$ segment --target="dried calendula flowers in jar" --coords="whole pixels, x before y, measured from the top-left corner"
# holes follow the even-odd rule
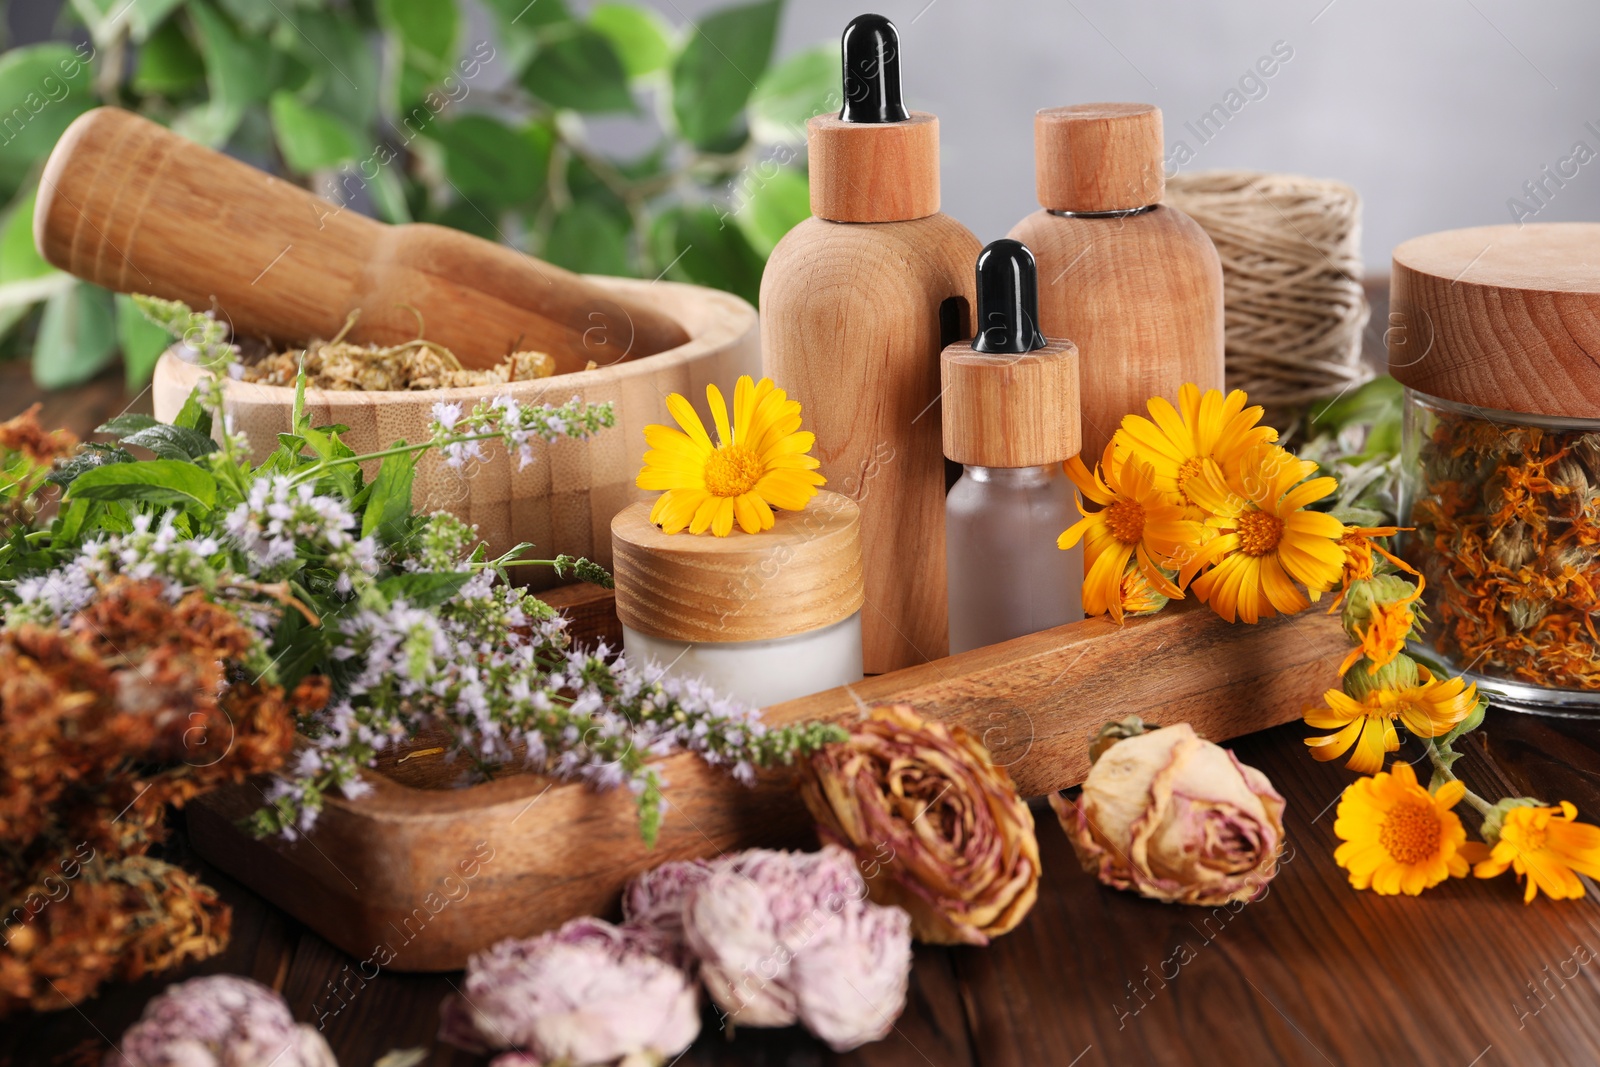
[[[1389,341],[1391,371],[1406,387],[1402,521],[1413,528],[1401,550],[1426,578],[1424,597],[1431,623],[1413,649],[1455,673],[1463,673],[1497,704],[1558,714],[1600,714],[1600,362],[1600,258],[1600,224],[1552,224],[1453,231],[1407,241],[1395,251]]]

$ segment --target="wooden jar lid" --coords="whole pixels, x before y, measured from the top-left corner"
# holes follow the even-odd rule
[[[807,121],[811,212],[816,217],[838,222],[881,222],[908,221],[937,214],[940,206],[938,120],[933,114],[912,111],[907,121],[888,123],[858,123],[841,121],[836,115],[818,115]]]
[[[776,510],[774,528],[751,536],[736,528],[727,538],[681,532],[669,536],[649,521],[650,503],[634,503],[611,521],[617,614],[623,623],[639,633],[670,640],[723,643],[771,639],[807,632],[844,620],[859,610],[864,602],[859,509],[853,500],[836,493],[820,490],[802,512]]]
[[[1045,348],[1019,354],[989,354],[976,351],[966,342],[949,345],[942,354],[942,406],[944,453],[955,462],[986,467],[1017,468],[1061,463],[1081,450],[1078,349],[1071,340],[1049,340]]]
[[[1390,318],[1386,334],[1391,374],[1403,384],[1440,399],[1492,409],[1551,416],[1600,418],[1600,223],[1552,223],[1491,226],[1435,233],[1403,242],[1393,253]]]
[[[1049,210],[1081,213],[1130,210],[1160,203],[1165,188],[1162,113],[1155,105],[1134,103],[1094,103],[1039,110],[1035,118],[1036,185],[1039,204]]]

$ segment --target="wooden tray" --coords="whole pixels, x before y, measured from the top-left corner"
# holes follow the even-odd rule
[[[657,848],[647,850],[638,837],[631,794],[601,794],[527,773],[455,790],[456,770],[435,757],[406,757],[367,774],[375,790],[357,803],[331,797],[313,834],[301,841],[255,840],[235,825],[263,802],[256,784],[210,793],[190,805],[189,834],[201,855],[286,910],[365,965],[412,972],[459,969],[470,954],[502,938],[539,933],[579,914],[612,914],[627,879],[665,860],[711,856],[732,848],[814,843],[810,821],[794,790],[792,772],[772,772],[750,790],[686,753],[662,759],[668,805]],[[864,703],[906,702],[932,717],[964,726],[982,738],[1028,797],[1080,783],[1088,769],[1087,742],[1104,722],[1136,713],[1158,723],[1189,721],[1203,736],[1219,741],[1294,720],[1331,685],[1349,644],[1336,618],[1313,611],[1252,626],[1227,624],[1196,603],[1118,625],[1103,619],[1088,620],[878,677],[766,709],[768,722],[851,718]],[[603,591],[555,590],[547,599],[570,614],[580,635],[616,639],[616,621]]]

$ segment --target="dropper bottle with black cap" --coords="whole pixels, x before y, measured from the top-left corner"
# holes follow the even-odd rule
[[[969,334],[974,293],[971,266],[981,244],[966,228],[939,212],[938,121],[933,115],[906,109],[901,92],[901,43],[892,22],[878,15],[862,15],[850,22],[842,37],[843,72],[839,112],[816,116],[808,122],[811,215],[780,240],[766,267],[759,296],[764,372],[801,403],[829,489],[852,497],[860,507],[867,607],[862,611],[865,671],[883,673],[942,656],[946,653],[947,621],[943,499],[947,485],[940,433],[939,353],[946,344]]]
[[[949,592],[949,645],[953,654],[1082,619],[1081,588],[1084,572],[1080,545],[1066,551],[1057,547],[1057,537],[1075,522],[1072,487],[1061,465],[1080,450],[1078,350],[1071,340],[1047,340],[1038,328],[1036,263],[1028,248],[1016,240],[1003,239],[990,243],[978,257],[976,331],[971,341],[948,345],[942,356],[944,454],[963,465],[963,474],[946,499],[946,534]]]

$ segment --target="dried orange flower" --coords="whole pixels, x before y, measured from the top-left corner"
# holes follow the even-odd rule
[[[0,1014],[19,1006],[60,1007],[46,977],[73,1003],[88,996],[108,977],[133,978],[218,952],[227,938],[227,910],[210,890],[180,870],[143,855],[163,834],[164,810],[214,786],[275,768],[294,740],[291,706],[280,688],[250,681],[242,666],[256,638],[234,615],[194,591],[173,604],[161,582],[117,579],[63,629],[26,624],[0,630],[0,914],[27,917],[8,928],[0,956]],[[294,700],[325,701],[326,687],[313,683],[297,688]],[[40,887],[70,884],[70,893],[42,905]]]
[[[37,416],[43,405],[35,402],[30,408],[9,420],[0,423],[0,451],[20,452],[36,463],[47,465],[73,452],[79,445],[78,438],[65,428],[46,432],[40,425]]]
[[[1600,634],[1593,617],[1600,605],[1600,434],[1578,431],[1557,432],[1440,408],[1433,411],[1433,427],[1420,452],[1420,487],[1409,519],[1417,529],[1407,548],[1425,562],[1430,581],[1430,607],[1439,617],[1432,634],[1439,651],[1456,664],[1472,663],[1475,672],[1536,685],[1600,692]]]
[[[1397,526],[1368,527],[1346,526],[1338,544],[1345,554],[1341,583],[1343,589],[1348,590],[1352,583],[1373,577],[1375,572],[1375,556],[1386,560],[1400,570],[1413,574],[1418,574],[1411,565],[1379,544],[1377,540],[1394,536],[1403,530]]]

